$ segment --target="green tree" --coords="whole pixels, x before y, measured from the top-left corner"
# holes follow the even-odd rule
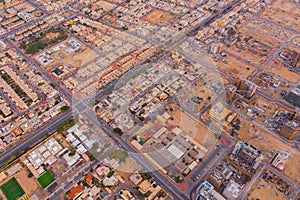
[[[123,134],[123,132],[120,128],[116,127],[118,128],[114,128],[113,131],[119,135],[122,136]]]
[[[66,106],[68,105],[61,107],[60,111],[61,109],[61,112],[65,112],[69,110],[70,108],[70,106]]]
[[[27,176],[28,178],[32,178],[33,176],[33,174],[30,170]]]
[[[151,180],[152,178],[148,173],[144,172],[142,173],[140,173],[143,180]]]
[[[182,183],[183,182],[183,178],[180,176],[176,176],[174,179],[176,183]]]
[[[107,175],[108,178],[112,177],[112,175],[116,172],[112,170],[110,171],[109,172]]]

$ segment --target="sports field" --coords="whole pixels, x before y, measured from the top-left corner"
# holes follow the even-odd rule
[[[22,188],[14,176],[12,179],[11,179],[7,182],[1,186],[1,189],[7,199],[8,200],[16,200],[25,194],[24,190]]]
[[[40,177],[37,179],[40,184],[43,188],[45,188],[51,184],[53,181],[54,183],[55,178],[51,173],[50,171],[46,171],[46,173],[45,173]]]

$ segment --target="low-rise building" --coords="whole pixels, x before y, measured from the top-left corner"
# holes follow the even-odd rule
[[[270,163],[275,167],[280,170],[283,170],[284,169],[284,165],[286,162],[290,154],[289,152],[285,150],[282,150],[276,153],[275,154]]]
[[[215,190],[214,189],[213,185],[212,185],[207,181],[206,181],[202,183],[197,190],[196,196],[196,200],[226,200],[226,198],[225,198]]]

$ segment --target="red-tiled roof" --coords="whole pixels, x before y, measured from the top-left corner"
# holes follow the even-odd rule
[[[92,182],[92,178],[90,176],[86,176],[85,179],[87,183],[90,187],[93,185]]]
[[[68,196],[72,199],[74,199],[76,196],[82,192],[83,186],[81,185],[77,185],[77,186],[72,188],[68,194]]]

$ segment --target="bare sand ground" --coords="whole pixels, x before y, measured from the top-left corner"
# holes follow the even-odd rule
[[[289,69],[285,67],[280,63],[282,62],[279,57],[278,57],[274,59],[269,65],[265,67],[266,70],[274,74],[275,75],[284,79],[288,82],[295,84],[299,83],[300,81],[300,74],[298,74],[289,70]],[[276,60],[280,62],[277,63],[275,62]]]
[[[281,24],[286,27],[291,28],[295,30],[299,30],[300,28],[300,22],[299,18],[300,8],[299,4],[295,3],[291,1],[290,1],[281,0],[277,1],[271,5],[267,6],[265,11],[260,15],[261,17],[279,24]]]
[[[250,37],[252,37],[252,41],[256,40],[270,48],[270,51],[267,53],[259,52],[262,54],[267,54],[267,56],[262,56],[258,54],[254,54],[248,51],[248,49],[252,49],[254,47],[251,47],[249,43],[247,49],[241,49],[237,47],[237,43],[228,48],[225,48],[226,51],[240,57],[241,58],[256,66],[261,66],[269,57],[271,55],[279,48],[279,45],[278,40],[276,40],[270,37],[268,37],[264,34],[262,34],[257,31],[252,30],[247,28],[242,28],[238,31],[241,36]]]
[[[225,60],[227,61],[227,64],[224,63],[220,61],[214,64],[221,68],[221,70],[225,71],[230,74],[234,74],[237,77],[247,78],[253,74],[256,70],[256,68],[243,62],[243,61],[236,59],[236,58],[229,55],[228,54]]]
[[[265,156],[266,161],[269,162],[269,160],[266,155],[271,151],[274,150],[286,150],[290,152],[290,155],[286,163],[285,168],[283,171],[284,176],[285,175],[299,184],[300,184],[300,152],[294,148],[284,143],[278,138],[272,135],[266,131],[261,129],[257,127],[255,131],[259,131],[254,134],[250,131],[250,122],[240,118],[242,122],[241,123],[241,128],[238,132],[244,141],[258,148]]]
[[[35,192],[38,187],[40,187],[35,178],[34,177],[30,178],[28,178],[28,172],[26,168],[24,168],[14,176],[16,177],[16,178],[27,195],[29,195],[29,196]]]
[[[171,14],[170,13],[159,10],[154,10],[148,14],[145,18],[145,20],[149,21],[155,24],[162,25],[162,26],[167,24],[172,18],[173,18],[175,17]]]
[[[127,158],[125,162],[123,162],[116,168],[116,172],[122,177],[125,179],[130,177],[132,173],[133,173],[139,170],[140,169],[138,165],[130,158]]]
[[[204,125],[192,116],[184,112],[182,112],[180,108],[175,105],[169,105],[171,106],[173,110],[171,112],[169,108],[168,114],[169,113],[172,117],[166,123],[170,126],[176,126],[180,128],[183,132],[183,135],[187,135],[192,138],[194,138],[194,140],[200,144],[201,144],[207,148],[209,148],[214,145],[215,141],[216,141],[213,133]]]
[[[284,200],[288,199],[281,193],[272,187],[262,179],[260,177],[258,182],[257,180],[257,184],[254,184],[249,195],[247,199],[249,200],[256,199],[261,199],[261,200],[265,199],[280,200]]]

